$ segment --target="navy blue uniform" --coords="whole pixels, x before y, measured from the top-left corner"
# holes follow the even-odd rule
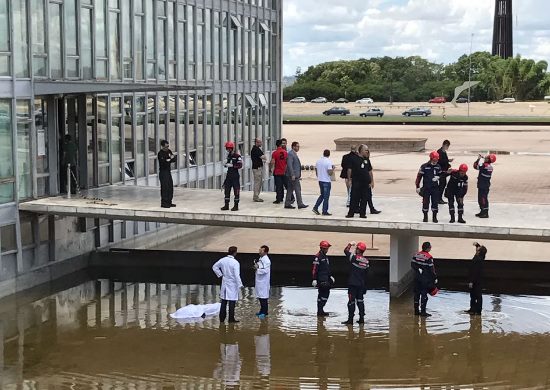
[[[489,208],[489,204],[488,197],[493,172],[493,168],[491,164],[487,162],[484,162],[480,165],[478,160],[476,160],[473,165],[474,169],[479,171],[477,183],[478,193],[478,203],[480,208],[482,212],[488,212]]]
[[[467,192],[468,188],[468,175],[461,176],[458,170],[453,170],[450,175],[449,182],[444,195],[448,198],[449,206],[449,213],[454,214],[455,210],[454,205],[455,199],[458,207],[458,214],[462,215],[464,211],[464,199],[463,199]]]
[[[349,245],[345,248],[344,252],[350,263],[350,271],[348,279],[348,312],[349,320],[352,321],[355,311],[355,305],[358,309],[360,318],[363,318],[365,313],[364,299],[364,295],[366,292],[366,279],[369,267],[369,261],[365,256],[354,254],[350,252],[351,245]]]
[[[469,283],[471,283],[470,292],[470,311],[471,311],[477,314],[481,314],[482,308],[482,290],[483,268],[484,261],[485,255],[476,254],[473,259],[470,265],[469,274]]]
[[[447,172],[451,166],[446,150],[442,147],[438,150],[439,158],[438,163],[442,169],[442,173],[440,177],[439,184],[439,193],[442,198],[447,184],[447,177],[450,175]]]
[[[242,167],[242,157],[237,152],[232,152],[227,155],[226,164],[232,164],[228,168],[225,180],[223,184],[225,192],[225,201],[228,205],[230,199],[231,188],[234,192],[234,201],[235,205],[238,205],[240,196],[240,176],[239,171]]]
[[[414,255],[411,262],[411,266],[415,274],[414,285],[414,309],[416,314],[425,313],[428,299],[428,293],[435,285],[436,276],[434,267],[433,258],[429,252],[421,251]],[[420,305],[420,311],[419,308],[419,303]]]
[[[429,210],[431,200],[431,208],[433,212],[438,212],[438,203],[440,199],[439,186],[439,181],[442,171],[440,164],[433,164],[430,162],[422,164],[419,170],[416,181],[416,187],[418,188],[422,179],[423,197],[423,204],[422,211],[426,214]]]
[[[315,258],[313,262],[312,273],[312,278],[317,281],[318,294],[317,305],[318,309],[318,313],[322,313],[323,309],[327,302],[330,294],[330,290],[332,282],[331,279],[331,272],[329,259],[326,253],[319,251]]]

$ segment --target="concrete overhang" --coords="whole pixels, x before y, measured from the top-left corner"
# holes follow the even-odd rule
[[[91,81],[87,82],[81,81],[57,81],[45,80],[43,81],[36,81],[33,83],[35,96],[43,95],[62,94],[79,94],[84,93],[88,94],[111,93],[150,92],[148,91],[191,91],[212,89],[207,86],[191,85],[169,84],[147,83],[133,83],[111,82],[99,82]]]

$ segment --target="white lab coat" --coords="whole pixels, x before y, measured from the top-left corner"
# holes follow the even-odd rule
[[[257,261],[258,268],[256,271],[255,280],[255,291],[257,298],[265,299],[269,298],[270,288],[270,278],[271,262],[268,256],[266,254]]]
[[[220,293],[220,298],[224,300],[237,301],[239,298],[240,287],[244,287],[240,277],[240,263],[231,255],[227,255],[227,256],[217,261],[212,268],[214,272],[217,276],[222,278],[222,281]]]

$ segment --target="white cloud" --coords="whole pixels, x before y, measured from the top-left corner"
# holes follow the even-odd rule
[[[293,74],[298,66],[305,70],[308,66],[327,61],[385,56],[401,56],[420,55],[434,62],[448,63],[469,52],[471,34],[473,33],[473,51],[491,50],[494,0],[352,0],[336,3],[332,0],[283,0],[284,37],[283,58],[285,75]],[[514,53],[539,60],[550,60],[550,27],[544,10],[549,0],[523,0],[514,2]]]

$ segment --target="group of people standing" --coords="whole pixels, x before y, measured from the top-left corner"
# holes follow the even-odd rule
[[[349,271],[347,283],[348,295],[347,310],[349,318],[341,324],[350,325],[354,323],[355,310],[357,306],[359,316],[357,323],[361,324],[365,323],[365,305],[364,296],[367,291],[368,273],[370,265],[369,261],[365,254],[367,246],[364,242],[349,242],[343,251],[346,259],[349,263]],[[431,254],[432,247],[430,242],[424,242],[420,250],[411,258],[411,267],[414,274],[414,280],[413,309],[416,316],[427,317],[431,316],[426,310],[429,295],[436,295],[438,291],[438,280],[433,258]],[[221,302],[221,307],[219,316],[220,322],[224,323],[227,317],[227,307],[229,306],[229,323],[236,323],[240,322],[235,318],[235,309],[240,290],[243,285],[240,275],[240,262],[236,259],[237,247],[231,245],[226,256],[216,262],[212,268],[217,277],[222,278],[220,294]],[[324,240],[319,243],[319,250],[315,256],[312,265],[312,286],[318,290],[317,303],[317,317],[325,317],[330,315],[324,310],[335,282],[328,254],[331,245],[328,241]],[[268,255],[270,248],[266,245],[262,245],[259,250],[258,256],[253,265],[255,272],[255,292],[259,302],[260,308],[256,315],[260,319],[264,319],[269,315],[268,308],[268,302],[270,290],[271,261]],[[464,311],[472,315],[480,315],[482,310],[482,292],[483,264],[488,250],[484,246],[474,242],[476,251],[471,263],[468,276],[468,285],[470,293],[470,308]]]
[[[428,214],[431,204],[432,222],[438,223],[438,217],[439,205],[447,204],[444,197],[448,199],[450,218],[450,223],[466,223],[463,217],[464,211],[464,198],[468,190],[468,165],[464,163],[460,164],[458,169],[452,169],[451,164],[454,160],[448,158],[447,151],[450,146],[450,140],[445,140],[441,148],[437,151],[432,151],[429,155],[429,161],[420,166],[415,183],[416,191],[423,199],[422,206],[423,222],[428,222]],[[475,217],[484,218],[489,218],[489,203],[488,198],[493,170],[492,164],[496,161],[496,154],[489,154],[484,157],[480,154],[474,163],[473,168],[479,171],[477,180],[479,213]],[[455,200],[457,205],[458,219],[455,219]]]

